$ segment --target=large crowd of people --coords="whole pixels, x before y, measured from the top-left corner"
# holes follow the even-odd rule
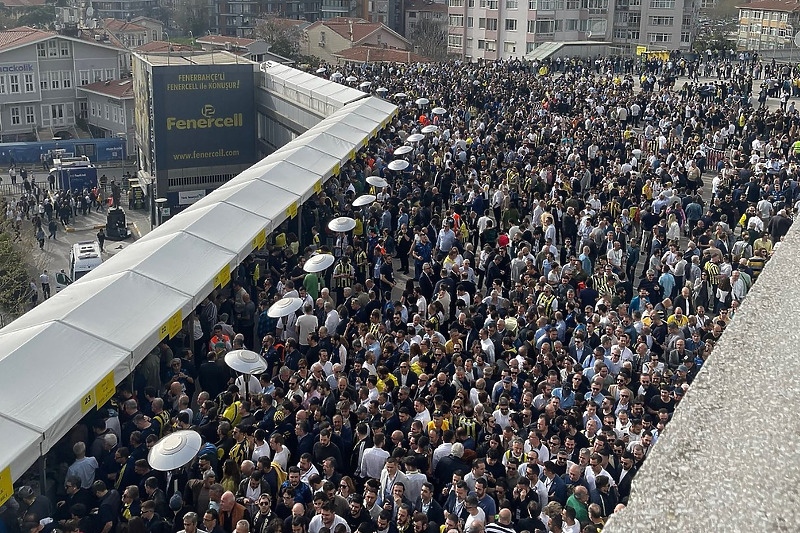
[[[632,480],[665,431],[676,408],[792,223],[797,197],[798,112],[791,106],[760,105],[749,60],[709,57],[707,61],[732,64],[734,73],[703,82],[678,58],[636,72],[605,58],[569,59],[552,68],[520,61],[402,65],[319,66],[320,76],[371,82],[369,90],[398,104],[400,113],[255,254],[234,271],[230,285],[209,295],[177,338],[161,343],[137,369],[130,385],[119,387],[114,402],[76,428],[57,450],[62,468],[41,496],[35,484],[22,485],[0,511],[0,524],[10,531],[29,533],[43,529],[87,533],[442,533],[597,532],[615,511],[628,504]],[[149,448],[170,431],[199,431],[204,447],[187,466],[169,473],[153,471],[147,460]],[[244,379],[223,364],[226,351],[245,348],[260,352],[268,366],[265,374]],[[281,297],[302,298],[304,307],[289,316],[273,319],[266,311]],[[335,264],[323,273],[306,273],[303,262],[318,252],[334,255]],[[336,216],[352,216],[357,227],[346,233],[330,233],[327,223]],[[392,171],[387,165],[398,158],[410,162],[406,170]],[[376,201],[353,208],[353,199],[372,193]],[[370,186],[367,177],[384,178],[387,187]]]

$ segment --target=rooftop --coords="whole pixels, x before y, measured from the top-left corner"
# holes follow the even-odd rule
[[[111,80],[103,82],[98,82],[78,87],[82,90],[118,99],[132,99],[134,96],[132,78],[118,80]]]
[[[224,46],[229,43],[232,46],[239,48],[245,48],[258,41],[256,39],[242,38],[217,35],[206,35],[196,39],[195,42],[199,44],[208,44],[218,46]]]
[[[103,26],[106,30],[116,32],[142,32],[148,30],[144,26],[118,19],[112,18],[107,18],[103,20]]]
[[[800,3],[793,0],[788,1],[774,0],[758,0],[750,3],[736,6],[741,9],[759,10],[788,12],[800,12]]]
[[[134,49],[136,50],[134,51],[146,53],[157,53],[161,52],[165,53],[169,51],[176,52],[188,52],[194,50],[191,46],[165,41],[151,41],[141,46]]]
[[[154,53],[153,52],[145,53],[137,52],[137,55],[150,64],[154,66],[183,65],[250,64],[256,65],[252,61],[245,59],[236,54],[221,50],[209,51],[197,51],[191,52],[173,50],[172,52]]]
[[[4,4],[3,5],[8,8],[15,7],[32,7],[41,6],[45,4],[45,0],[0,0],[0,4]]]
[[[47,39],[55,35],[54,33],[24,26],[3,31],[0,31],[0,51],[17,47]]]
[[[412,0],[405,3],[405,11],[412,11],[433,12],[448,13],[448,5],[444,3],[433,2],[429,0]]]

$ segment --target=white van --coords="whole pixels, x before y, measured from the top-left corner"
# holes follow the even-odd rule
[[[76,281],[98,266],[102,263],[101,249],[98,243],[94,241],[82,241],[73,245],[70,255],[69,264],[69,277],[71,282]]]

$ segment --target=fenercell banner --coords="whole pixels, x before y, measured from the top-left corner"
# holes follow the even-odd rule
[[[153,97],[157,169],[168,170],[217,165],[251,164],[255,162],[255,118],[253,65],[226,65],[161,66],[153,68]]]

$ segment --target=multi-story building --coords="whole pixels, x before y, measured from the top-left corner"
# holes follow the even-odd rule
[[[25,27],[0,32],[0,139],[5,142],[23,140],[51,139],[59,131],[72,132],[78,118],[88,118],[87,98],[77,88],[92,83],[118,79],[120,72],[120,57],[124,49],[109,43],[76,37]]]
[[[108,138],[112,137],[125,139],[126,145],[126,153],[131,154],[135,152],[134,109],[134,99],[132,78],[98,82],[82,86],[78,88],[79,93],[86,98],[87,116],[87,126],[94,138]]]
[[[123,20],[130,20],[139,16],[148,17],[157,13],[159,8],[157,0],[92,0],[91,4],[94,10],[94,17],[99,18],[113,18]]]
[[[403,35],[410,38],[419,24],[431,23],[432,26],[446,31],[447,25],[448,7],[446,2],[437,2],[429,0],[410,0],[405,3],[404,31]]]
[[[504,59],[522,57],[544,42],[596,41],[612,43],[618,51],[628,53],[640,45],[656,50],[689,50],[694,39],[694,22],[699,8],[699,0],[449,0],[448,52],[467,58]]]
[[[794,2],[784,2],[776,0],[761,0],[739,6],[739,20],[737,42],[737,48],[741,50],[752,50],[756,51],[781,49],[793,46],[793,39],[795,34],[800,28],[800,3]]]
[[[402,50],[412,50],[412,45],[407,39],[383,24],[352,18],[338,18],[328,21],[320,21],[310,25],[304,31],[304,44],[301,48],[301,53],[314,56],[328,62],[337,63],[337,55],[343,51],[362,46]]]

